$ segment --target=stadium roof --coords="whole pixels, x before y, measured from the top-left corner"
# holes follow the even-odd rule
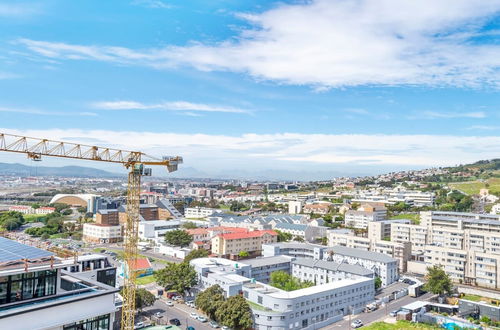
[[[18,261],[24,259],[29,259],[31,260],[36,259],[47,258],[53,256],[54,254],[50,252],[34,247],[29,246],[6,238],[0,237],[0,263],[10,262],[14,261]]]

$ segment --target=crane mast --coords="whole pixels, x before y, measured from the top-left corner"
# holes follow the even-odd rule
[[[151,175],[151,170],[143,166],[152,165],[165,166],[169,172],[175,171],[183,161],[182,157],[177,156],[158,159],[147,155],[141,152],[131,151],[65,142],[0,133],[0,151],[26,154],[29,159],[40,161],[43,156],[116,163],[124,165],[128,170],[127,209],[127,220],[124,227],[124,244],[125,260],[124,283],[122,293],[124,299],[122,307],[121,329],[130,330],[134,329],[136,283],[136,273],[138,233],[140,198],[141,177]]]

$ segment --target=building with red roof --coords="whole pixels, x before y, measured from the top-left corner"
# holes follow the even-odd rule
[[[277,242],[277,233],[272,230],[260,230],[250,231],[244,230],[246,231],[241,231],[226,233],[222,233],[212,238],[212,253],[221,256],[234,256],[239,254],[240,252],[245,251],[252,255],[260,255],[262,250],[262,244],[268,244]]]

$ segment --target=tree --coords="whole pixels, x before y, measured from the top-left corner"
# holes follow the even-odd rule
[[[0,227],[2,227],[8,230],[13,230],[18,229],[21,225],[25,223],[25,220],[22,213],[13,211],[8,211],[10,212],[5,212],[0,214]]]
[[[196,272],[192,266],[184,262],[179,264],[172,263],[168,263],[166,267],[162,269],[155,272],[154,276],[158,284],[164,287],[168,290],[174,290],[180,293],[183,293],[187,290],[194,286],[197,282]]]
[[[283,290],[288,291],[292,291],[300,289],[309,287],[314,285],[314,283],[309,281],[301,281],[298,279],[283,271],[276,271],[271,273],[270,281],[270,285]]]
[[[78,212],[83,214],[87,213],[87,207],[86,207],[80,206],[82,207],[78,207],[77,210]]]
[[[279,243],[280,242],[286,242],[291,240],[293,236],[289,233],[280,231],[279,230],[275,230],[275,231],[278,235],[277,239]]]
[[[193,241],[193,237],[190,235],[184,230],[178,229],[179,230],[174,230],[166,232],[165,237],[165,242],[170,245],[183,247],[187,246]]]
[[[448,274],[444,271],[442,267],[435,265],[427,268],[427,272],[426,278],[427,282],[424,286],[424,289],[433,293],[441,295],[446,294],[450,294],[452,291],[452,283],[450,278]]]
[[[304,242],[304,238],[300,236],[295,236],[293,240],[299,242]]]
[[[66,209],[62,211],[62,215],[67,215],[65,216],[70,215],[73,213],[72,209],[68,209],[70,208]]]
[[[223,289],[218,285],[214,285],[199,294],[196,298],[195,302],[196,306],[204,312],[212,319],[216,318],[216,312],[221,306],[225,302],[225,297]]]
[[[220,323],[233,329],[248,329],[252,327],[253,323],[252,316],[252,312],[250,307],[247,301],[243,297],[239,295],[235,295],[230,297],[222,303],[215,313],[216,318]]]
[[[183,223],[182,227],[185,229],[193,229],[198,228],[196,224],[192,222],[185,222],[187,223]]]
[[[249,252],[247,251],[240,251],[238,254],[239,257],[244,258],[249,257]]]
[[[184,214],[185,204],[183,201],[179,201],[179,202],[174,203],[174,208],[178,210],[181,214]]]
[[[382,282],[381,278],[377,276],[376,278],[375,276],[374,282],[375,290],[377,290],[382,286]]]
[[[63,210],[68,208],[70,206],[64,203],[52,203],[54,204],[49,204],[49,206],[53,207],[57,210],[54,211],[59,213]]]
[[[139,288],[136,290],[135,299],[135,305],[136,309],[138,309],[142,312],[143,308],[148,307],[153,305],[156,299],[154,295],[154,294],[143,288]],[[121,293],[123,296],[123,289]]]
[[[185,257],[183,262],[188,263],[188,265],[190,261],[194,259],[208,257],[209,253],[207,250],[203,249],[195,249],[197,250],[193,250]]]
[[[40,204],[39,203],[35,203],[30,206],[34,209],[36,209],[40,208]]]

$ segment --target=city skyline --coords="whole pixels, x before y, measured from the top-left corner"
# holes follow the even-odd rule
[[[336,175],[374,174],[399,169],[412,169],[460,164],[498,157],[500,146],[498,11],[500,2],[441,1],[431,2],[382,1],[375,9],[370,2],[316,1],[263,2],[191,1],[134,0],[101,2],[24,1],[14,3],[0,2],[0,119],[2,132],[143,151],[154,155],[177,154],[185,158],[185,167],[211,174],[233,171],[252,174],[270,171],[322,173]],[[0,162],[22,162],[23,157],[1,154]],[[47,166],[76,165],[71,162],[47,160]]]

